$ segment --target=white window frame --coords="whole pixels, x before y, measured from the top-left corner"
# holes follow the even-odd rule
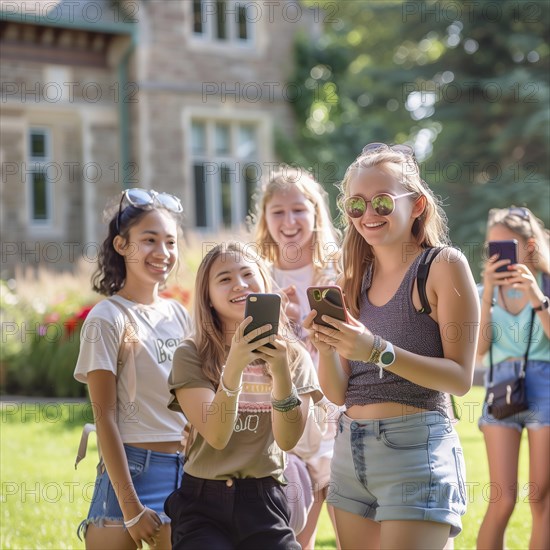
[[[230,6],[230,9],[226,10],[225,18],[226,38],[222,39],[217,37],[217,24],[218,20],[217,7],[217,0],[201,0],[203,32],[196,32],[194,28],[194,7],[195,0],[191,0],[191,16],[188,18],[191,22],[191,34],[194,39],[201,42],[216,44],[222,47],[234,46],[248,48],[253,48],[256,41],[256,26],[257,22],[250,17],[250,3],[242,0],[225,0],[226,6]],[[236,14],[239,7],[244,7],[246,11],[246,21],[247,37],[244,39],[239,37],[239,26]]]
[[[47,166],[51,162],[53,157],[52,150],[52,134],[50,128],[39,126],[33,126],[28,128],[27,139],[27,161],[26,179],[28,221],[31,227],[46,228],[52,227],[53,221],[53,194],[52,183],[48,178],[48,173]],[[34,209],[34,182],[32,174],[43,173],[45,180],[45,204],[47,217],[44,219],[36,219]],[[45,149],[45,153],[44,157],[32,157],[32,135],[40,134],[44,136]]]
[[[255,164],[261,169],[260,159],[262,155],[260,150],[261,136],[264,133],[261,120],[254,120],[234,118],[224,118],[197,116],[192,116],[189,120],[189,141],[192,141],[192,129],[194,123],[205,124],[205,134],[206,150],[199,154],[194,153],[189,145],[190,185],[189,198],[192,212],[190,212],[194,228],[199,231],[216,231],[222,229],[236,228],[242,225],[245,218],[249,213],[246,209],[247,201],[246,184],[243,172],[246,164]],[[206,226],[197,227],[197,205],[195,173],[195,167],[196,163],[204,163],[216,166],[216,171],[206,169],[205,186],[205,197],[208,202],[206,210]],[[228,228],[224,225],[223,214],[221,171],[220,167],[223,163],[227,163],[230,169],[231,209],[231,222]],[[241,126],[251,126],[255,128],[256,150],[254,156],[238,156],[238,133]],[[229,125],[229,154],[224,155],[215,153],[215,130],[217,124]]]

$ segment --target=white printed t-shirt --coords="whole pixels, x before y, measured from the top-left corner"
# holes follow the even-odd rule
[[[179,441],[186,422],[182,415],[167,409],[170,394],[168,388],[168,376],[171,371],[173,352],[191,334],[192,326],[190,316],[183,306],[174,300],[160,299],[152,305],[138,304],[116,295],[97,304],[90,312],[81,330],[80,351],[74,375],[79,382],[87,383],[87,373],[96,370],[107,370],[117,376],[117,358],[127,320],[126,316],[109,300],[116,300],[130,311],[136,327],[135,333],[138,341],[134,345],[136,377],[136,402],[131,401],[128,388],[127,370],[131,367],[127,364],[122,368],[117,380],[117,422],[123,443]],[[101,411],[93,410],[96,417]]]

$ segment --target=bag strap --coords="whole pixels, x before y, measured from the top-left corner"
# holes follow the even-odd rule
[[[525,372],[527,364],[529,350],[531,345],[532,337],[535,315],[535,311],[531,308],[530,320],[529,327],[529,333],[526,350],[523,359],[518,378],[525,376]],[[489,387],[493,386],[493,374],[494,370],[493,357],[493,340],[491,336],[491,341],[489,351],[490,362],[489,373]]]
[[[131,403],[135,401],[137,390],[137,380],[134,351],[134,345],[139,342],[138,333],[138,326],[129,309],[124,306],[111,296],[108,300],[122,312],[125,318],[124,327],[117,355],[117,380],[125,364],[127,367],[128,389]],[[80,461],[84,459],[86,455],[89,436],[90,432],[96,431],[96,426],[92,423],[86,423],[83,428],[75,462],[75,471]],[[98,452],[101,457],[101,453],[98,440]]]
[[[421,303],[421,308],[416,312],[420,314],[430,314],[432,310],[427,297],[426,290],[427,279],[432,262],[443,249],[443,247],[435,247],[429,249],[423,253],[423,257],[418,267],[416,279],[419,296]]]
[[[123,368],[127,364],[127,379],[130,402],[135,402],[137,390],[137,378],[135,362],[135,352],[134,350],[135,344],[139,342],[138,333],[138,325],[129,309],[111,296],[108,300],[119,309],[125,317],[125,323],[117,358],[117,380]]]

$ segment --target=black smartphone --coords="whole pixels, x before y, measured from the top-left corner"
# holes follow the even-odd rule
[[[495,271],[500,272],[507,271],[507,265],[516,264],[518,255],[518,241],[514,239],[510,240],[488,241],[488,253],[490,257],[496,254],[499,254],[498,260],[509,259],[511,263],[500,267]]]
[[[277,334],[279,322],[281,303],[281,298],[279,294],[271,293],[256,293],[247,295],[245,307],[245,318],[251,316],[253,319],[249,325],[245,329],[245,335],[258,328],[267,324],[271,324],[272,328],[252,340],[254,342],[265,337],[273,334]],[[274,348],[272,344],[268,343],[267,346]]]
[[[329,316],[348,323],[347,312],[344,297],[341,288],[335,285],[329,286],[312,286],[307,288],[307,295],[310,308],[316,310],[317,314],[314,320],[316,324],[334,328],[320,318],[324,315]]]

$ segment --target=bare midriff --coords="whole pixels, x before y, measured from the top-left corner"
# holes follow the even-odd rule
[[[127,445],[144,449],[159,452],[173,454],[184,451],[180,441],[171,441],[169,442],[138,442],[128,443]]]
[[[425,409],[393,402],[386,402],[384,403],[378,403],[363,405],[354,405],[346,410],[346,415],[351,418],[358,420],[365,419],[371,419],[390,418],[426,412],[428,411]]]

